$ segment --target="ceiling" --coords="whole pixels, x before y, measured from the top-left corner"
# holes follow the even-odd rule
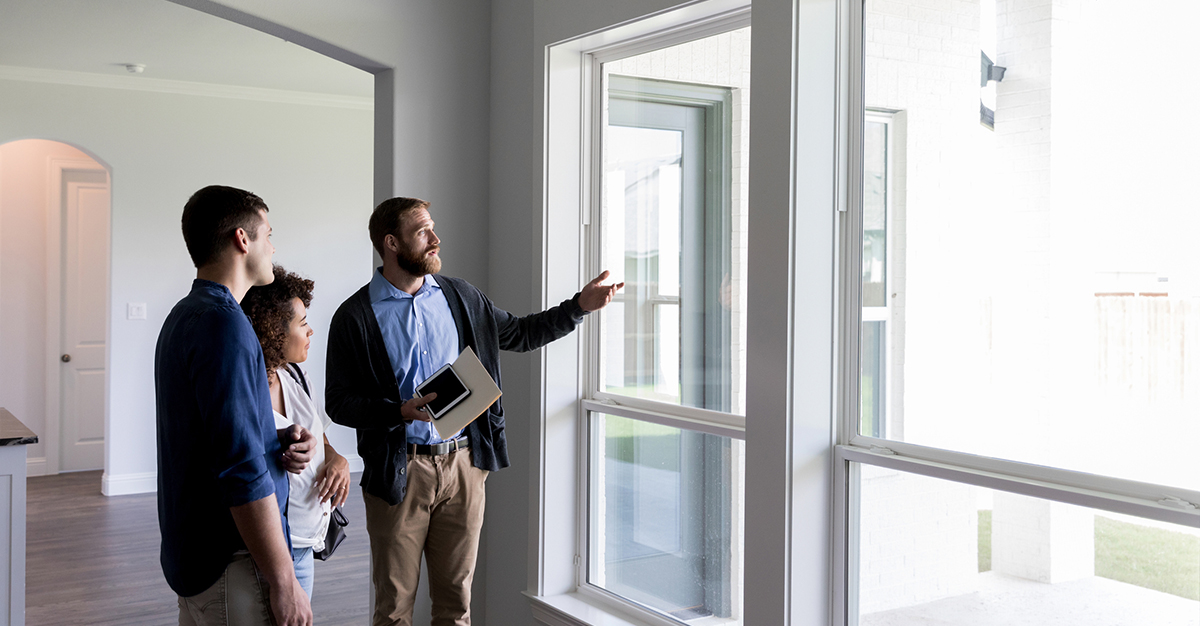
[[[131,77],[124,64],[143,64],[147,68],[137,77],[369,98],[373,95],[373,77],[368,73],[267,34],[164,0],[0,0],[0,66],[8,66]]]

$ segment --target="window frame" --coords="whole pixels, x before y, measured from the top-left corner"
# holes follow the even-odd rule
[[[865,100],[865,0],[841,0],[840,21],[847,46],[841,49],[839,66],[848,78],[848,94],[838,113],[847,123],[839,133],[848,146],[842,161],[846,170],[845,187],[848,209],[839,213],[837,223],[839,253],[836,266],[838,299],[837,336],[836,414],[837,438],[833,458],[833,588],[831,624],[837,626],[857,624],[858,536],[858,475],[855,462],[1080,506],[1196,528],[1200,528],[1200,492],[1053,467],[987,457],[858,434],[860,403],[859,377],[860,331],[863,319],[861,291],[864,123],[872,113]]]
[[[539,473],[532,509],[530,598],[535,619],[548,624],[593,624],[602,623],[679,626],[677,621],[587,584],[586,548],[588,515],[589,412],[605,413],[740,440],[745,439],[745,417],[701,408],[677,406],[640,398],[586,393],[591,380],[598,380],[600,362],[587,356],[589,342],[599,342],[599,320],[590,315],[571,341],[559,341],[543,348],[542,378],[536,385],[542,404],[535,463]],[[750,6],[745,0],[711,0],[690,3],[546,47],[546,140],[543,147],[543,229],[545,245],[542,251],[543,302],[553,286],[578,285],[592,278],[590,271],[600,250],[593,240],[601,229],[592,228],[599,205],[601,160],[597,140],[602,126],[599,83],[599,63],[689,41],[749,25]],[[552,247],[555,262],[549,262]],[[559,504],[569,499],[570,507]]]
[[[592,487],[592,413],[600,413],[744,441],[746,419],[744,415],[605,392],[601,387],[601,325],[593,316],[582,330],[579,367],[583,374],[582,393],[579,403],[581,424],[577,441],[578,453],[584,464],[579,480],[580,513],[578,517],[576,554],[580,556],[575,591],[581,596],[656,624],[679,626],[680,622],[666,617],[588,582],[589,534],[589,491]],[[750,26],[750,7],[745,5],[697,24],[685,25],[583,53],[587,73],[584,99],[589,102],[586,125],[590,133],[583,166],[588,175],[584,186],[588,190],[581,235],[585,275],[594,275],[602,270],[603,232],[601,220],[604,163],[600,139],[608,122],[604,100],[608,87],[601,67],[606,63]],[[682,83],[674,96],[658,95],[662,99],[694,104],[704,102],[719,109],[722,121],[731,120],[730,101],[715,105],[709,89],[698,89],[696,94],[688,95],[689,87]],[[721,146],[709,146],[706,152],[723,149],[729,142],[728,133],[723,129],[715,139],[708,128],[709,141],[718,139]],[[729,175],[724,166],[718,187],[730,190]],[[723,624],[729,621],[719,618],[705,618],[701,623]]]

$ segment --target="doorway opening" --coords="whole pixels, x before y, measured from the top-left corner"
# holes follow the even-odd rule
[[[0,403],[38,434],[41,440],[28,450],[29,476],[104,468],[107,378],[111,223],[110,174],[106,166],[76,147],[55,140],[29,139],[0,144]]]

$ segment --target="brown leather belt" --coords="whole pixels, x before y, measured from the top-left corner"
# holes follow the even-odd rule
[[[465,435],[456,439],[434,444],[418,444],[408,443],[408,455],[422,454],[433,456],[438,456],[454,452],[461,449],[465,449],[469,447],[469,439]]]

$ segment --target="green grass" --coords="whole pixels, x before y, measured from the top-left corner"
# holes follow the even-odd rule
[[[605,416],[605,453],[607,457],[645,466],[674,471],[678,471],[680,466],[679,430],[672,427],[613,416]]]
[[[1097,516],[1095,522],[1096,559],[1095,568],[1096,575],[1194,600],[1200,600],[1200,537],[1164,529],[1142,526]]]
[[[991,570],[992,552],[991,548],[992,514],[992,510],[979,510],[978,515],[979,519],[978,524],[978,572],[986,572]]]
[[[1200,537],[1188,534],[1095,516],[1095,575],[1193,600],[1200,600]],[[978,563],[980,572],[991,571],[991,552],[992,510],[980,510],[979,515]]]

